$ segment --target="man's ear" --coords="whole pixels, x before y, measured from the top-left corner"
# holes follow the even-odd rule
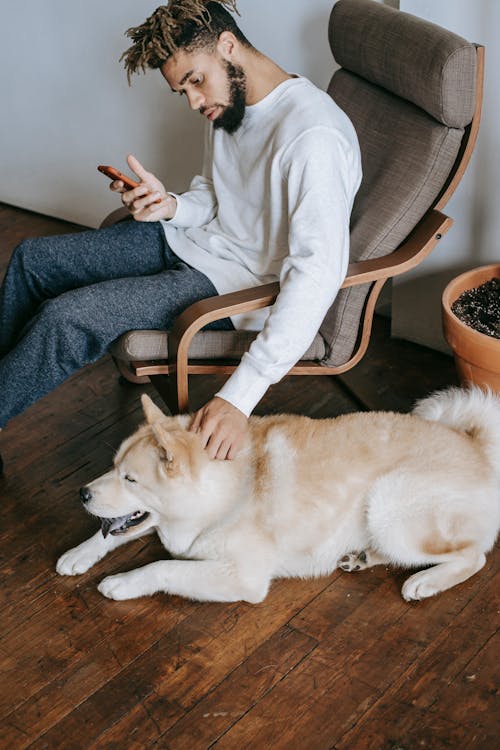
[[[232,32],[228,31],[223,31],[219,36],[217,42],[217,49],[220,54],[225,58],[232,59],[235,48],[237,42],[236,38]]]
[[[145,417],[148,424],[152,425],[159,421],[164,419],[165,417],[164,413],[154,403],[151,399],[147,394],[142,394],[141,401]]]

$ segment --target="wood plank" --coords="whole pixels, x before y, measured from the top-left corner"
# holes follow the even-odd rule
[[[120,666],[110,645],[106,643],[99,643],[87,657],[79,660],[78,665],[74,664],[72,669],[61,673],[59,677],[3,719],[0,724],[0,747],[21,750],[27,747],[48,729],[52,725],[69,713],[104,681],[119,670]],[[84,747],[80,737],[80,748]]]
[[[117,745],[121,736],[133,736],[133,747],[143,750],[147,747],[167,747],[171,750],[205,750],[234,724],[264,695],[316,647],[316,641],[285,625],[274,633],[241,664],[179,720],[166,733],[156,737],[160,725],[153,718],[153,711],[148,706],[146,722],[134,713],[100,737],[97,743],[88,750],[96,750],[100,747]]]
[[[227,605],[211,604],[199,605],[197,611],[183,620],[178,626],[168,630],[140,657],[125,666],[125,654],[118,644],[113,644],[113,649],[124,663],[123,669],[61,721],[47,732],[44,739],[50,749],[64,748],[68,737],[85,735],[88,745],[100,742],[100,738],[109,726],[122,721],[122,736],[127,736],[132,727],[129,723],[129,707],[135,693],[135,686],[148,684],[137,701],[146,710],[133,715],[132,723],[135,727],[138,721],[145,721],[148,727],[141,726],[141,732],[152,731],[151,741],[155,739],[159,732],[166,732],[180,717],[173,711],[165,711],[165,705],[178,707],[184,711],[189,710],[216,687],[256,649],[289,621],[291,614],[328,586],[328,578],[312,581],[284,581],[275,587],[266,601],[258,606],[241,603]],[[113,712],[112,722],[109,715],[103,715],[100,706],[112,706],[119,694],[123,697],[123,710],[118,706]],[[176,604],[184,601],[176,597],[169,597],[167,606],[175,612]],[[131,605],[125,602],[111,602],[117,610]],[[141,627],[140,633],[144,639],[145,628]],[[44,747],[35,743],[32,748]],[[167,597],[156,597],[153,602]]]
[[[364,747],[365,733],[361,720],[370,707],[384,705],[385,692],[398,681],[440,635],[448,634],[449,621],[461,613],[471,596],[483,607],[482,592],[488,600],[494,572],[490,569],[486,573],[478,589],[479,577],[473,594],[463,589],[462,597],[451,591],[414,606],[395,596],[390,578],[370,592],[337,627],[333,624],[328,632],[324,632],[324,614],[320,618],[319,629],[314,622],[314,610],[317,605],[323,610],[324,605],[320,596],[292,622],[295,626],[302,624],[308,635],[318,638],[320,645],[297,669],[281,682],[252,710],[214,746],[218,749],[265,747],[287,748],[292,747],[307,747],[314,737],[314,750],[327,749],[335,746],[336,750]],[[362,727],[357,735],[349,736],[343,745],[338,741],[354,724]],[[378,736],[370,749],[380,750],[382,739]],[[344,579],[337,579],[330,588],[337,588]],[[387,723],[380,721],[381,732],[387,729]],[[378,609],[374,608],[374,601],[380,602]]]
[[[103,640],[114,637],[113,633],[120,632],[121,636],[113,651],[119,660],[117,671],[133,660],[186,615],[196,610],[197,604],[181,600],[174,611],[165,606],[159,614],[152,598],[126,603],[121,606],[104,599],[96,590],[96,583],[107,573],[139,566],[165,555],[165,551],[152,536],[146,543],[140,540],[110,556],[84,576],[67,578],[56,576],[53,570],[43,578],[43,565],[39,577],[42,581],[31,598],[35,605],[31,612],[29,606],[21,606],[22,613],[17,616],[17,628],[13,627],[3,634],[1,643],[3,680],[0,684],[0,700],[1,714],[5,715],[23,704],[22,716],[30,714],[25,702],[35,696],[35,703],[39,701],[38,693],[53,681],[68,677],[68,669],[80,670],[80,660]],[[13,597],[10,618],[2,614],[2,622],[13,625],[16,621],[15,601]],[[17,595],[30,597],[29,582],[25,592],[17,590]],[[139,626],[147,628],[147,636],[142,635]]]
[[[431,726],[436,735],[430,747],[449,747],[450,737],[446,735],[447,727],[452,729],[453,736],[470,721],[469,731],[460,737],[457,747],[463,747],[466,736],[475,736],[479,744],[473,746],[488,748],[493,747],[478,740],[482,733],[486,738],[498,721],[491,723],[489,715],[485,717],[488,701],[498,690],[500,648],[497,640],[490,634],[496,631],[498,619],[498,585],[500,577],[497,560],[492,560],[481,587],[436,638],[420,631],[420,637],[428,640],[428,646],[420,658],[397,679],[393,681],[380,702],[374,705],[352,730],[336,741],[336,750],[349,750],[362,745],[367,750],[378,750],[389,725],[393,731],[392,739],[403,746],[426,746]],[[439,597],[431,601],[439,615],[447,613],[439,610]],[[368,674],[373,674],[365,659],[362,665]],[[416,622],[416,628],[420,630],[423,623]],[[460,605],[464,599],[456,597]],[[487,663],[486,655],[493,658]],[[453,590],[447,593],[452,599]],[[445,736],[439,737],[444,730]]]

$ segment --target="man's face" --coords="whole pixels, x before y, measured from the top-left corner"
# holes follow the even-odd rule
[[[186,95],[191,108],[198,111],[213,123],[214,128],[221,128],[233,134],[239,127],[244,117],[246,97],[246,80],[244,71],[241,67],[233,65],[216,51],[212,53],[202,52],[190,53],[180,50],[161,67],[162,74],[173,91],[182,95]]]

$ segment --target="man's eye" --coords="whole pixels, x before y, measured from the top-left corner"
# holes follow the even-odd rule
[[[132,477],[129,475],[125,475],[125,477],[124,477],[126,481],[132,483],[136,483],[136,480]]]

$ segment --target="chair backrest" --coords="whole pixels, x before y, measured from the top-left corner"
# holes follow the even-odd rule
[[[358,135],[362,156],[363,180],[355,201],[351,222],[351,261],[381,257],[395,250],[429,209],[435,205],[455,165],[466,128],[473,118],[476,94],[477,47],[462,38],[440,27],[372,0],[338,0],[330,16],[329,39],[334,58],[341,67],[333,76],[327,91],[351,119]],[[348,360],[356,344],[361,316],[370,285],[342,289],[319,331],[325,339],[328,353],[326,363],[337,366]]]

